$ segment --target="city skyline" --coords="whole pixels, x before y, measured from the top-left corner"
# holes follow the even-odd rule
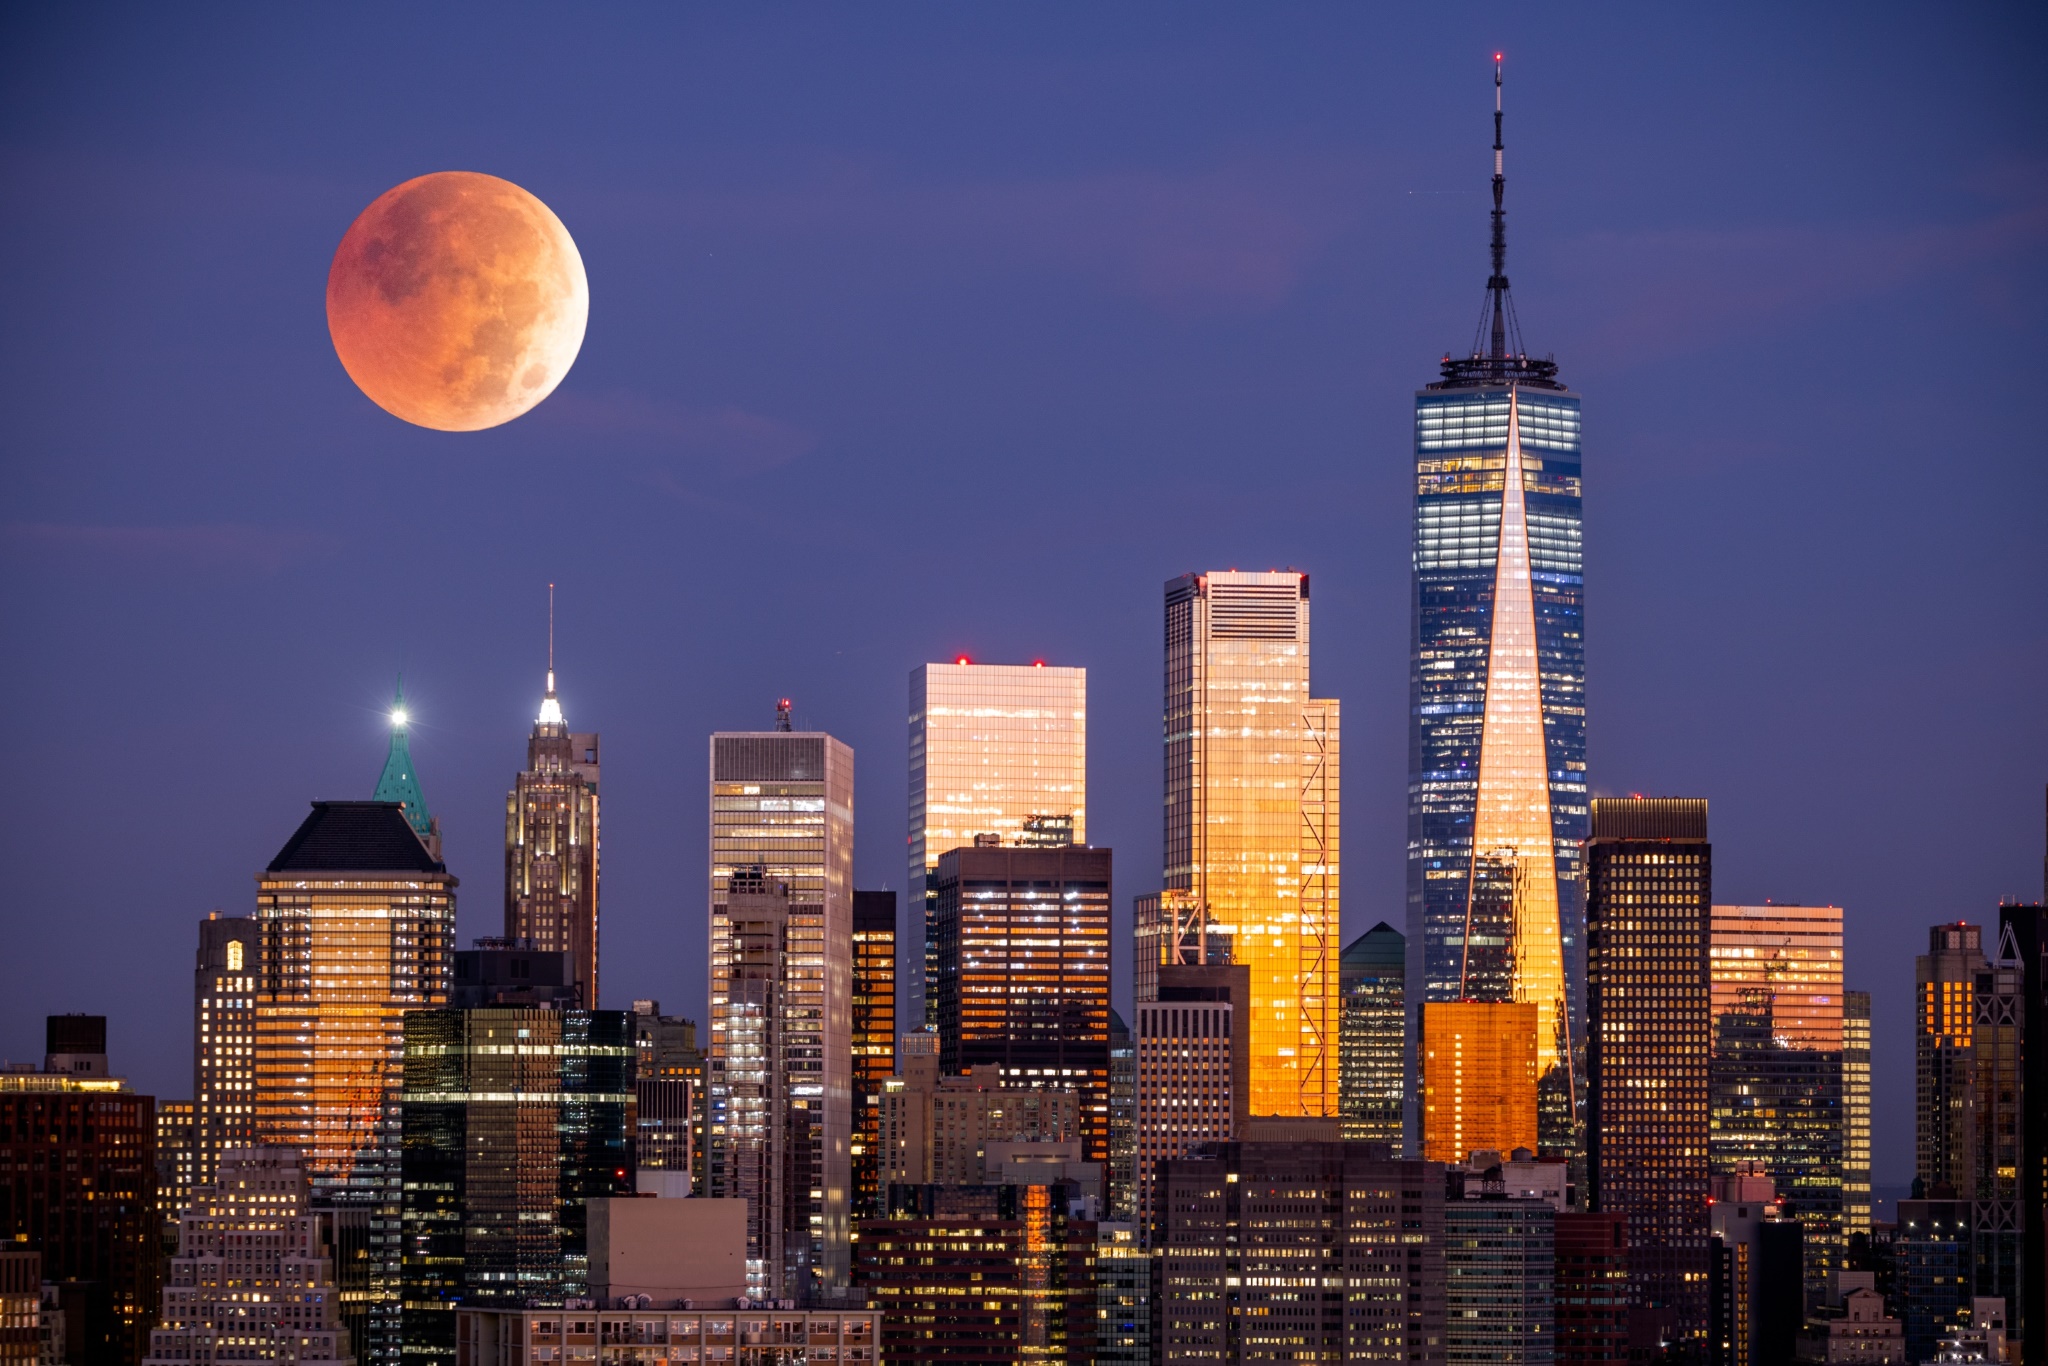
[[[3,516],[21,667],[1,681],[40,779],[9,795],[8,844],[26,870],[3,1031],[29,1049],[41,1014],[100,1009],[139,1088],[184,1097],[192,922],[250,913],[251,880],[312,802],[369,797],[384,753],[391,678],[405,671],[411,757],[463,890],[457,945],[500,927],[504,791],[531,725],[545,582],[562,583],[564,710],[606,737],[605,1000],[657,997],[707,1030],[700,747],[711,731],[765,727],[776,697],[862,755],[853,884],[902,889],[901,679],[918,662],[959,656],[1089,670],[1089,840],[1118,850],[1116,942],[1158,856],[1157,583],[1195,565],[1305,569],[1318,588],[1316,691],[1346,703],[1345,941],[1400,911],[1410,386],[1430,357],[1462,345],[1484,225],[1486,57],[1505,44],[1514,135],[1516,294],[1586,398],[1593,794],[1686,792],[1715,803],[1717,902],[1844,905],[1848,987],[1872,992],[1875,1182],[1894,1189],[1911,1177],[1910,959],[1935,921],[1991,922],[1999,895],[2038,896],[2043,585],[2024,512],[2048,496],[2034,438],[2002,400],[2042,324],[2009,301],[2038,293],[2042,213],[2026,184],[2048,138],[1983,18],[1941,27],[1889,13],[1852,39],[1795,18],[1770,58],[1676,19],[1634,18],[1563,41],[1522,18],[1254,33],[1245,83],[1198,116],[1191,73],[1243,44],[1243,24],[1206,15],[1166,46],[1112,22],[1089,52],[1039,33],[1022,55],[999,42],[1014,20],[965,20],[898,53],[854,34],[862,61],[927,79],[956,59],[991,77],[961,112],[972,155],[858,84],[819,87],[858,114],[839,132],[809,103],[706,133],[691,96],[618,94],[550,137],[544,119],[463,120],[475,77],[413,89],[363,137],[327,123],[324,77],[287,96],[167,32],[94,37],[60,19],[11,20],[9,130],[24,245],[6,399],[15,487]],[[548,195],[590,253],[594,324],[581,367],[524,427],[462,440],[392,430],[340,376],[293,282],[332,246],[363,186],[448,163],[515,171]],[[988,536],[957,562],[879,530],[909,500],[974,505]],[[335,33],[308,16],[267,20],[284,71],[304,76]],[[760,66],[777,30],[735,20],[675,31]],[[627,109],[675,142],[625,139],[589,166],[575,157]],[[567,471],[595,534],[565,536],[560,497],[523,499]],[[1077,109],[1043,126],[1027,89],[1073,79]],[[1837,344],[1844,333],[1885,336],[1892,382]],[[876,290],[827,242],[846,227],[865,244]],[[127,206],[72,192],[78,175],[128,187]],[[820,235],[762,183],[823,204]],[[1933,450],[1960,467],[1936,488],[1914,475]],[[108,395],[82,390],[109,366],[128,377]]]

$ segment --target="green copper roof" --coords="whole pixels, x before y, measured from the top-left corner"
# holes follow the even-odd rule
[[[388,757],[373,794],[373,800],[401,803],[408,822],[424,841],[430,834],[432,821],[414,772],[408,745],[408,718],[404,704],[401,675],[390,716],[392,730]]]

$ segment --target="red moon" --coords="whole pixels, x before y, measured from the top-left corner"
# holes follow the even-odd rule
[[[580,254],[564,225],[544,203],[519,186],[490,175],[443,171],[409,180],[380,195],[347,229],[332,263],[325,296],[330,333],[344,369],[373,402],[404,421],[442,431],[473,431],[501,425],[526,412],[546,398],[565,377],[580,350],[588,320],[588,284]]]

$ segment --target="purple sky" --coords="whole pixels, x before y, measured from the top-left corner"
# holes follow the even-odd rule
[[[1848,907],[1850,981],[1877,994],[1878,1181],[1911,1178],[1910,962],[1927,925],[2040,894],[2048,725],[2048,561],[2043,556],[2048,130],[2037,66],[2048,24],[2038,7],[1461,9],[902,6],[704,10],[10,7],[0,19],[0,595],[8,644],[0,691],[23,761],[4,790],[6,952],[0,955],[0,1055],[37,1057],[45,1012],[106,1012],[117,1066],[160,1095],[188,1095],[192,922],[213,907],[246,914],[258,870],[317,797],[368,797],[383,758],[382,706],[405,670],[421,780],[460,878],[464,940],[500,924],[502,803],[541,689],[547,580],[559,581],[561,690],[572,724],[604,731],[606,1003],[646,994],[693,1016],[703,1004],[705,734],[770,724],[776,696],[857,748],[861,883],[901,883],[906,672],[927,658],[1046,659],[1091,670],[1091,833],[1118,851],[1120,902],[1157,885],[1161,582],[1188,569],[1297,565],[1315,574],[1317,690],[1345,699],[1346,931],[1401,921],[1411,392],[1473,334],[1485,271],[1491,51],[1508,52],[1510,268],[1526,336],[1585,397],[1591,774],[1595,789],[1709,797],[1721,901],[1836,901]],[[578,238],[592,284],[589,340],[560,392],[510,427],[468,436],[419,431],[371,407],[336,363],[321,310],[327,262],[353,215],[392,183],[441,168],[493,172],[538,193]]]

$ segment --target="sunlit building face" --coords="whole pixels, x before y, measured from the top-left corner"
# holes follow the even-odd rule
[[[1179,578],[1166,584],[1164,901],[1206,919],[1209,935],[1231,943],[1231,960],[1250,969],[1249,1114],[1334,1116],[1339,1113],[1339,868],[1339,703],[1310,695],[1309,577],[1302,573],[1221,571]]]
[[[909,685],[909,762],[908,881],[912,922],[925,925],[925,979],[917,985],[927,1016],[903,1021],[906,1030],[928,1022],[932,1004],[928,991],[933,949],[930,931],[934,892],[929,877],[945,852],[991,838],[1000,844],[1087,843],[1086,742],[1086,669],[1038,664],[979,664],[963,658],[951,663],[929,663],[912,670]]]

